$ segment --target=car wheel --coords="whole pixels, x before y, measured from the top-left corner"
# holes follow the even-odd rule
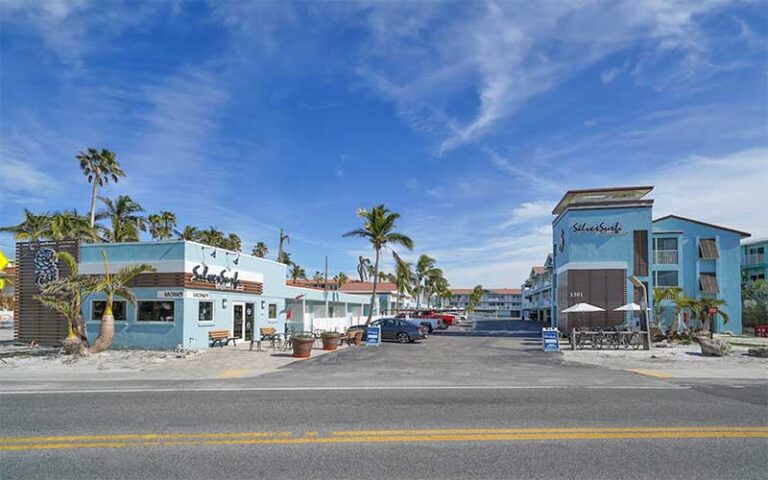
[[[427,332],[428,334],[432,334],[433,333],[433,329],[431,325],[432,324],[426,323],[422,323],[421,325],[427,328]]]
[[[410,338],[408,334],[404,332],[401,332],[397,334],[396,338],[398,342],[403,344],[408,343],[410,342]]]

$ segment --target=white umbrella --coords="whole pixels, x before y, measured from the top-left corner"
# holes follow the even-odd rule
[[[604,309],[587,303],[578,303],[561,311],[561,313],[571,313],[592,312],[602,312],[606,310]]]
[[[636,303],[632,302],[621,306],[614,309],[613,311],[642,311],[642,307]]]

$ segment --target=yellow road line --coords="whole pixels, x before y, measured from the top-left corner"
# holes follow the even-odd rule
[[[674,375],[667,373],[655,370],[645,369],[628,369],[627,371],[655,378],[660,378],[665,379],[670,378],[674,378]]]
[[[719,427],[645,427],[546,429],[464,429],[442,430],[392,430],[361,432],[349,432],[357,435],[343,436],[331,431],[331,436],[319,436],[313,435],[297,437],[285,432],[268,433],[216,434],[149,434],[127,435],[102,435],[67,437],[23,437],[16,439],[1,439],[0,451],[16,451],[54,449],[58,450],[92,448],[156,447],[189,446],[336,444],[444,442],[575,440],[638,439],[768,438],[768,427],[745,427],[723,426]],[[44,439],[51,441],[32,441]],[[109,439],[113,441],[95,441]]]
[[[0,446],[0,451],[11,451],[59,449],[149,447],[190,446],[269,445],[324,444],[404,443],[429,442],[435,443],[448,442],[513,441],[572,440],[637,439],[687,439],[768,438],[768,432],[730,431],[704,431],[702,432],[658,432],[636,433],[564,433],[542,434],[486,434],[464,435],[427,435],[348,437],[319,437],[256,439],[194,441],[140,442],[113,442],[67,443],[14,444]]]
[[[217,379],[238,378],[245,376],[249,371],[246,369],[228,369],[223,371],[216,377]]]

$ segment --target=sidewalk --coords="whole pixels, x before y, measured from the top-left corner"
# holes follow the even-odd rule
[[[226,379],[255,377],[276,371],[292,363],[304,360],[292,358],[292,350],[283,351],[279,348],[275,351],[248,351],[249,343],[245,342],[235,347],[231,345],[221,348],[216,347],[205,351],[180,353],[169,351],[131,350],[109,350],[99,354],[77,358],[56,354],[58,350],[47,350],[45,355],[4,357],[0,364],[0,381],[109,381],[132,380],[189,380]],[[312,358],[331,353],[316,345],[312,352]],[[10,347],[0,347],[0,352],[7,352]],[[361,347],[338,347],[341,349]]]

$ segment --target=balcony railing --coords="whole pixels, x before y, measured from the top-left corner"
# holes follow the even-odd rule
[[[654,250],[654,264],[678,264],[678,250]]]
[[[743,256],[743,265],[757,265],[766,263],[765,254],[761,254],[748,254]]]

